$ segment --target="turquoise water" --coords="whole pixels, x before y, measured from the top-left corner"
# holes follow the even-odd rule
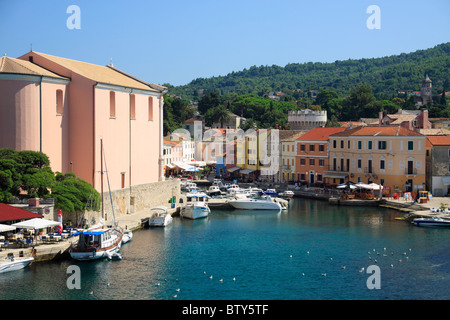
[[[279,300],[314,299],[326,300],[343,299],[373,300],[412,299],[450,299],[450,229],[436,229],[420,228],[394,218],[398,213],[389,209],[329,206],[327,202],[294,198],[287,212],[213,211],[207,219],[193,221],[177,218],[167,227],[135,231],[133,240],[122,247],[123,261],[110,261],[78,262],[70,260],[34,264],[23,270],[11,273],[0,274],[0,299],[34,300],[38,299],[125,300],[131,299],[172,300]],[[80,267],[81,289],[68,289],[67,280],[70,275],[66,269],[72,264]],[[368,289],[367,281],[370,276],[366,271],[371,264],[380,267],[380,289]]]

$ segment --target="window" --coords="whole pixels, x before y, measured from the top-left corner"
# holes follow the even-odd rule
[[[371,150],[372,150],[372,141],[368,141],[368,149]]]
[[[378,149],[381,150],[386,150],[387,143],[385,142],[387,141],[378,141]]]
[[[358,148],[359,150],[362,149],[362,141],[358,141]]]
[[[322,181],[323,180],[322,175],[323,174],[317,174],[317,179],[318,181]]]
[[[301,158],[300,160],[300,164],[303,165],[305,165],[306,161],[305,163],[305,158]]]
[[[310,149],[309,147],[310,151],[310,152],[314,152],[315,150],[315,145],[314,144],[310,144]]]
[[[303,180],[307,180],[305,178],[305,174],[300,174],[300,179]]]
[[[63,113],[63,93],[60,89],[56,91],[56,111],[58,115],[62,115]]]
[[[115,118],[116,116],[116,105],[115,96],[115,92],[111,91],[110,92],[110,118]]]
[[[302,144],[300,146],[300,151],[305,152],[305,146],[306,145]]]
[[[336,140],[333,140],[333,148],[336,148],[337,142]]]
[[[380,162],[380,169],[384,170],[385,168],[385,160],[381,159]]]
[[[413,141],[408,141],[408,150],[414,150],[414,145]]]
[[[362,163],[362,159],[358,159],[358,163],[357,168],[360,169],[361,169]]]
[[[319,152],[324,152],[324,146],[325,145],[321,144],[319,146]],[[449,156],[450,154],[450,149],[449,151]]]
[[[134,94],[130,94],[130,119],[135,120],[136,118],[135,100],[135,96]]]
[[[350,140],[348,140],[347,143],[347,148],[350,149]]]
[[[315,165],[315,161],[312,157],[310,160],[310,165],[313,166]]]
[[[319,166],[323,167],[324,165],[324,161],[325,163],[324,159],[319,159]]]
[[[340,148],[343,149],[344,147],[344,140],[341,140],[340,143]]]
[[[149,121],[153,121],[153,97],[149,97],[148,100],[148,119]]]

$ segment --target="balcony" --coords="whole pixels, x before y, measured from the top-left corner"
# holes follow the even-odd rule
[[[341,169],[341,166],[340,166],[329,165],[325,167],[325,170],[329,172],[349,172],[348,168],[342,167]]]
[[[417,169],[415,168],[409,168],[405,169],[405,175],[417,175]]]

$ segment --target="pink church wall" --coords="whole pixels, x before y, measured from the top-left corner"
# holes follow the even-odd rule
[[[0,114],[2,115],[0,119],[0,148],[12,148],[20,151],[25,150],[30,150],[39,151],[40,146],[39,137],[40,139],[39,126],[39,83],[33,81],[15,80],[0,80]]]

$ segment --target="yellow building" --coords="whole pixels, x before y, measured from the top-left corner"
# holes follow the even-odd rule
[[[417,191],[423,189],[426,181],[425,176],[425,151],[426,136],[399,126],[365,126],[342,131],[329,136],[329,173],[347,173],[349,181],[356,182],[383,184],[385,194],[390,194],[400,191],[404,192]]]

